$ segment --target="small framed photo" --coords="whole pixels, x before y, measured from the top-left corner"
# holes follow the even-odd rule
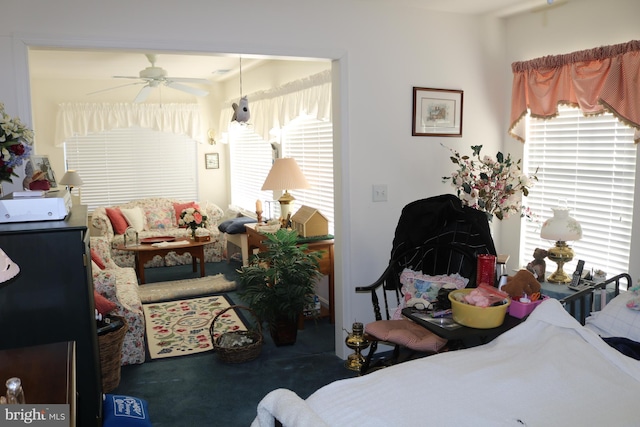
[[[45,178],[48,180],[51,188],[56,188],[57,184],[56,177],[53,169],[51,166],[48,156],[44,155],[32,155],[29,160],[25,166],[25,177],[32,177],[36,172],[40,172],[44,173]]]
[[[205,165],[206,169],[219,169],[219,153],[206,153],[205,156]]]
[[[437,136],[462,137],[463,99],[463,90],[455,90],[413,87],[413,103],[412,136]]]

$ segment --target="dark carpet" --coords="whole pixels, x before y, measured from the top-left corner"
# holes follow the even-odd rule
[[[188,356],[148,361],[143,364],[122,367],[120,384],[112,393],[130,395],[147,400],[149,404],[149,417],[154,427],[213,426],[248,426],[255,417],[258,403],[267,393],[277,388],[289,388],[304,399],[321,387],[335,380],[352,377],[356,374],[344,368],[343,361],[334,355],[334,326],[326,319],[306,320],[304,329],[298,331],[297,341],[293,346],[275,347],[268,332],[264,331],[264,342],[260,356],[253,361],[237,364],[230,364],[219,361],[215,353],[210,352]],[[193,273],[190,266],[183,266],[147,269],[145,273],[148,283],[154,282],[199,277],[199,273]],[[207,263],[206,270],[208,275],[222,273],[230,280],[235,280],[240,262]],[[236,292],[227,292],[236,305],[244,305]]]

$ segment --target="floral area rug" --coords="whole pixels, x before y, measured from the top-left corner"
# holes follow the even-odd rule
[[[226,296],[221,295],[159,303],[143,304],[145,316],[147,341],[150,358],[155,359],[188,355],[213,350],[210,328],[211,323],[218,313],[233,304]],[[226,331],[247,330],[246,326],[235,310],[228,310],[218,318],[214,327],[214,339]]]

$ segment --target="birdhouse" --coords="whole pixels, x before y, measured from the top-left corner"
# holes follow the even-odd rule
[[[297,231],[299,236],[306,237],[323,236],[328,234],[328,219],[319,211],[317,209],[306,206],[302,206],[293,216],[291,219],[292,223],[292,228]]]

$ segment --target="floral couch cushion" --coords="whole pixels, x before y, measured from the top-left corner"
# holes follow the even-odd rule
[[[91,248],[96,251],[105,262],[105,269],[92,271],[95,291],[116,305],[115,309],[112,313],[125,319],[129,326],[124,338],[121,356],[121,365],[138,364],[145,362],[145,320],[141,302],[138,292],[138,283],[134,268],[122,268],[116,265],[110,257],[110,245],[106,238],[93,237],[89,240]]]
[[[175,204],[183,204],[188,202],[165,198],[147,198],[116,206],[121,209],[141,208],[145,215],[145,229],[137,233],[140,239],[151,237],[170,236],[178,238],[189,237],[190,233],[187,228],[179,228],[175,210]],[[93,212],[91,222],[94,230],[109,241],[111,249],[111,257],[118,266],[125,267],[133,267],[135,260],[134,252],[117,250],[117,246],[124,243],[124,236],[115,232],[104,207],[100,207]],[[217,262],[222,259],[225,245],[224,234],[218,230],[218,224],[224,213],[216,204],[208,203],[198,203],[203,213],[208,217],[207,228],[211,237],[211,242],[204,247],[205,262]],[[144,267],[169,266],[187,264],[192,262],[191,254],[178,255],[172,252],[164,258],[158,256],[148,262]]]

